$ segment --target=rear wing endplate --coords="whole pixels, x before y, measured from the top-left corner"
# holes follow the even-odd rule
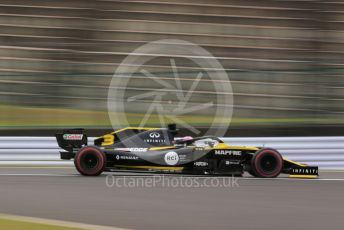
[[[63,130],[62,133],[58,133],[55,135],[58,143],[59,147],[70,152],[74,150],[72,149],[79,149],[86,145],[87,145],[87,136],[88,135],[84,134],[84,129],[71,129],[69,130]]]

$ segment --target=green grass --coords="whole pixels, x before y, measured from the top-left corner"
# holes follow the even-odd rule
[[[51,128],[72,127],[95,128],[110,128],[111,126],[107,111],[97,111],[77,109],[55,108],[32,107],[0,105],[0,129],[22,129]],[[313,124],[344,124],[344,119],[337,119],[297,118],[243,118],[233,117],[231,123],[229,118],[224,118],[216,125],[221,126],[229,124],[238,126],[257,125],[268,125]],[[190,125],[199,126],[208,126],[213,122],[213,117],[198,115],[177,117]],[[126,118],[130,126],[135,126],[139,125],[144,115],[142,114],[127,113]],[[158,115],[152,115],[145,126],[161,127]],[[126,126],[126,124],[118,124],[118,127]]]
[[[74,228],[58,226],[53,225],[36,223],[23,221],[17,220],[8,219],[4,217],[0,217],[0,229],[9,230],[55,230],[83,230],[80,228]]]

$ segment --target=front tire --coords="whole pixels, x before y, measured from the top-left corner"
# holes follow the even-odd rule
[[[251,166],[252,174],[257,177],[268,178],[273,178],[278,176],[281,172],[283,168],[283,159],[280,153],[274,149],[264,148],[255,153],[251,160]]]
[[[104,170],[106,163],[106,155],[99,149],[95,147],[85,147],[81,149],[78,152],[75,157],[74,162],[76,168],[79,173],[85,176],[97,176],[101,174]]]

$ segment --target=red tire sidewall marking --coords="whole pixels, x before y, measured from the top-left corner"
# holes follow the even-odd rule
[[[279,153],[274,150],[270,149],[265,149],[258,152],[258,156],[256,158],[255,157],[253,162],[254,168],[258,173],[259,174],[265,177],[274,177],[278,176],[281,171],[283,167],[283,160]],[[278,165],[274,171],[267,173],[262,170],[259,165],[262,157],[267,155],[265,154],[267,153],[273,153],[273,154],[276,158],[278,162],[277,163]]]
[[[77,155],[76,162],[78,170],[82,172],[83,174],[90,175],[98,173],[101,169],[102,170],[105,164],[105,160],[102,152],[96,148],[88,147],[87,148],[83,148]],[[99,164],[96,168],[92,169],[89,171],[85,171],[81,164],[81,159],[84,154],[88,152],[91,152],[96,154],[97,156],[98,154]]]

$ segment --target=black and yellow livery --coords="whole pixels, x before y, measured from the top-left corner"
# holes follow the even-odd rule
[[[270,148],[253,147],[243,146],[234,146],[225,143],[217,137],[211,136],[177,138],[176,125],[170,125],[166,128],[148,128],[128,127],[102,136],[95,139],[93,145],[88,145],[87,137],[81,129],[66,130],[61,133],[56,134],[57,141],[60,147],[67,151],[61,151],[61,159],[69,160],[73,158],[77,170],[83,175],[90,176],[95,176],[99,175],[104,171],[124,171],[122,170],[174,173],[201,174],[226,175],[235,175],[239,176],[243,175],[245,171],[256,177],[271,178],[276,177],[282,173],[288,174],[292,177],[317,178],[318,174],[318,167],[305,165],[283,158],[277,150]]]

